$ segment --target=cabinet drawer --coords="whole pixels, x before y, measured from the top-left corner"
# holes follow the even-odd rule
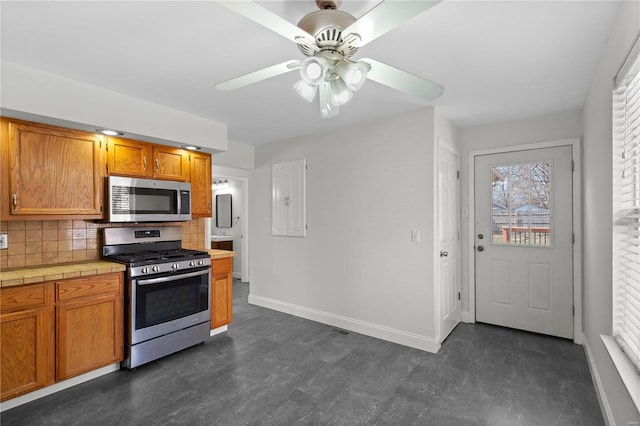
[[[232,259],[230,256],[229,258],[217,259],[212,259],[212,270],[213,274],[223,273],[227,273],[232,271]]]
[[[122,273],[114,273],[110,274],[89,276],[85,278],[74,279],[56,282],[56,301],[62,301],[92,295],[108,293],[115,293],[120,291],[120,285],[122,278]]]
[[[45,285],[41,284],[36,285],[30,285],[8,288],[4,288],[0,290],[0,310],[4,311],[19,308],[41,305],[45,304]]]

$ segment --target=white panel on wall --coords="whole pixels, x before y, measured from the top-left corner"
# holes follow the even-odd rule
[[[302,237],[306,237],[306,159],[272,164],[272,235]]]

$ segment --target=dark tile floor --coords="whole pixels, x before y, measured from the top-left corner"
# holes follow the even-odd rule
[[[2,413],[0,419],[2,426],[19,425],[349,425],[369,424],[390,425],[600,425],[604,423],[587,366],[583,348],[568,341],[481,324],[460,324],[435,355],[354,333],[343,334],[328,326],[247,304],[248,285],[236,282],[234,286],[234,322],[226,334],[217,336],[205,343],[130,371],[121,370]]]

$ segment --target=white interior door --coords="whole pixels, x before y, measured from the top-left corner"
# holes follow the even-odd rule
[[[475,237],[476,321],[573,339],[573,256],[572,195],[572,150],[570,146],[558,147],[475,156]]]
[[[440,319],[440,341],[443,341],[461,320],[460,279],[459,246],[459,155],[441,144],[438,153],[438,218],[439,230],[438,234],[439,240],[439,279],[440,305],[439,309]]]

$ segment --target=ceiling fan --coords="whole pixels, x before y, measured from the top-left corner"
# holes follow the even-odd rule
[[[295,25],[252,1],[220,1],[219,4],[279,34],[296,43],[307,59],[286,61],[215,85],[219,90],[232,90],[298,69],[301,77],[293,86],[306,101],[312,102],[319,91],[321,118],[329,118],[338,115],[340,106],[352,98],[355,91],[359,90],[368,79],[428,101],[435,99],[441,95],[444,89],[440,85],[389,65],[367,58],[355,62],[350,59],[359,48],[374,40],[402,23],[434,6],[442,0],[407,1],[400,4],[389,0],[380,2],[359,19],[338,9],[343,0],[315,0],[319,10],[306,15]]]

